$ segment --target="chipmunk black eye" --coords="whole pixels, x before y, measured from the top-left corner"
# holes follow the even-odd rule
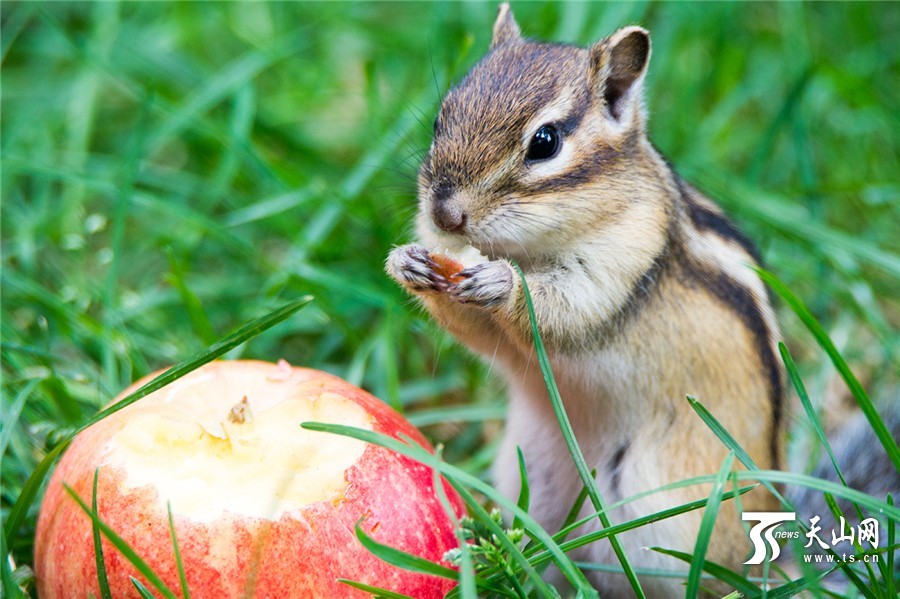
[[[560,145],[560,136],[556,128],[551,125],[544,125],[536,131],[530,142],[526,156],[526,160],[542,160],[551,158],[556,155]]]

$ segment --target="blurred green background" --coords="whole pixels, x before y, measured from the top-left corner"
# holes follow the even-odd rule
[[[496,3],[80,3],[2,2],[2,38],[2,508],[4,518],[35,465],[51,445],[140,375],[190,356],[239,325],[297,296],[312,293],[317,300],[288,321],[231,353],[231,357],[287,360],[337,373],[401,408],[435,440],[447,444],[446,457],[478,473],[490,462],[504,408],[503,389],[483,366],[445,335],[382,273],[383,261],[392,245],[411,241],[417,163],[427,148],[439,98],[487,49]],[[899,4],[703,3],[521,3],[512,7],[526,36],[586,45],[629,23],[650,28],[654,47],[648,83],[651,137],[685,177],[719,200],[762,249],[768,266],[810,305],[876,399],[897,402],[900,242]],[[783,331],[816,402],[843,393],[829,364],[796,319],[781,307]],[[9,540],[18,564],[30,564],[35,507],[26,527]],[[805,428],[801,422],[793,430],[796,463],[814,459],[802,451]]]

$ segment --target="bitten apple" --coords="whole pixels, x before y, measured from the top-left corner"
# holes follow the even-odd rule
[[[385,563],[367,551],[354,535],[356,522],[378,541],[437,562],[456,544],[452,521],[437,498],[432,470],[412,460],[385,449],[345,437],[301,429],[303,421],[319,421],[354,426],[394,436],[402,434],[429,448],[421,433],[387,405],[366,392],[334,376],[313,370],[253,361],[218,361],[207,365],[97,423],[80,434],[65,453],[51,479],[40,512],[35,543],[35,569],[41,598],[99,596],[90,519],[61,486],[66,483],[90,506],[95,468],[100,468],[97,496],[99,517],[126,541],[173,590],[181,588],[166,511],[170,503],[188,585],[192,597],[311,597],[320,598],[369,596],[337,581],[344,577],[419,598],[440,597],[455,583],[448,580],[404,571]],[[142,577],[105,538],[102,547],[113,597],[138,596],[128,576]],[[462,514],[462,502],[445,481],[443,487],[458,516]],[[122,397],[149,380],[149,376],[122,393]]]

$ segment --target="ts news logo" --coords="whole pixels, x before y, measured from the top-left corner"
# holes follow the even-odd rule
[[[771,550],[770,562],[776,560],[780,554],[780,546],[777,539],[799,539],[802,533],[798,530],[776,530],[777,526],[782,523],[796,520],[796,512],[743,512],[742,520],[759,522],[749,530],[749,536],[754,548],[754,554],[743,564],[750,565],[761,564],[766,557],[767,551],[766,544]],[[860,522],[856,528],[846,527],[844,518],[840,516],[839,535],[832,529],[830,546],[817,534],[823,530],[818,524],[820,516],[813,516],[810,520],[810,525],[805,535],[809,541],[804,548],[811,548],[814,542],[822,549],[834,548],[838,544],[844,542],[854,543],[854,532],[856,541],[861,548],[863,542],[868,542],[873,549],[877,549],[879,542],[879,522],[874,518],[869,518]],[[844,556],[845,560],[854,561],[859,557],[867,561],[878,562],[878,555],[859,554],[848,557]],[[804,555],[805,561],[810,562],[809,555]]]
[[[796,517],[796,512],[743,512],[742,520],[759,521],[759,523],[752,527],[749,532],[750,539],[754,547],[754,553],[744,564],[754,565],[761,564],[766,556],[767,551],[763,539],[767,542],[772,551],[770,560],[774,561],[780,554],[780,546],[775,536],[782,539],[793,538],[799,538],[799,531],[774,531],[777,525],[787,521],[794,521]]]

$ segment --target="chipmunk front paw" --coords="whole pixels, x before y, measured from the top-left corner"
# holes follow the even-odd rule
[[[452,298],[461,303],[471,304],[485,308],[492,308],[500,306],[508,302],[514,290],[515,274],[511,265],[505,260],[495,260],[480,264],[464,270],[457,275],[465,279],[449,287],[448,291]]]
[[[442,292],[447,290],[449,284],[446,278],[437,272],[437,265],[425,248],[421,245],[413,244],[394,248],[390,253],[387,260],[386,267],[388,274],[409,291],[416,293]]]

